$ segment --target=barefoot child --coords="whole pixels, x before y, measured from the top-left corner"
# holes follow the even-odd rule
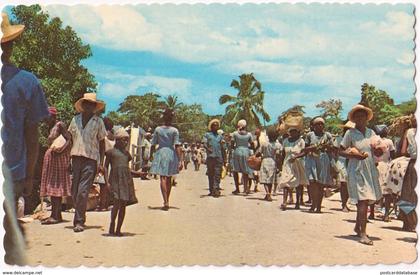
[[[121,229],[124,220],[126,207],[128,205],[134,204],[138,202],[135,195],[134,186],[132,175],[132,172],[129,167],[129,162],[131,159],[130,153],[126,150],[129,140],[129,135],[122,127],[115,132],[115,140],[116,142],[114,148],[106,152],[106,158],[105,167],[106,171],[111,164],[111,170],[106,184],[111,187],[111,193],[113,197],[114,201],[113,207],[111,213],[111,221],[109,231],[110,235],[122,236]],[[117,227],[115,232],[115,221],[118,215]]]

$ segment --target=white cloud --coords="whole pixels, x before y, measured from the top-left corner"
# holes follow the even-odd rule
[[[130,6],[118,6],[100,5],[96,6],[78,5],[72,6],[52,5],[42,7],[54,16],[58,16],[63,19],[65,24],[72,26],[81,35],[85,42],[95,45],[99,45],[110,48],[125,50],[159,50],[161,46],[161,36],[159,29],[147,22],[144,17]]]

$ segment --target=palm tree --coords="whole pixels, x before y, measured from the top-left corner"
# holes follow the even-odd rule
[[[170,95],[165,98],[164,107],[167,108],[171,109],[175,111],[177,111],[183,104],[178,101],[178,97],[175,95]]]
[[[250,128],[262,126],[259,117],[260,114],[265,122],[270,121],[270,116],[264,109],[263,103],[265,92],[261,89],[261,84],[252,74],[243,74],[239,76],[239,81],[233,79],[230,86],[238,90],[237,96],[223,95],[219,98],[219,103],[222,105],[227,103],[231,103],[226,106],[224,120],[235,126],[240,119],[245,119],[247,122]]]

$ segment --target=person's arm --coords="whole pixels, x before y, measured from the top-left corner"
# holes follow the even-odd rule
[[[38,160],[39,148],[39,133],[38,124],[28,123],[30,124],[25,124],[24,135],[26,146],[26,157],[27,159],[26,174],[24,190],[24,196],[28,196],[32,193],[33,183],[33,179],[34,177],[36,164]]]
[[[104,163],[105,149],[105,140],[103,139],[99,141],[99,146],[100,162],[100,167],[103,167]]]
[[[104,170],[103,173],[105,181],[107,187],[110,188],[109,179],[109,168],[111,156],[110,153],[106,153],[106,158],[104,166]]]
[[[60,134],[64,137],[66,141],[64,145],[60,148],[56,148],[55,147],[54,152],[58,153],[62,153],[65,150],[70,146],[71,146],[72,142],[72,137],[71,135],[63,123],[60,123],[59,126],[59,130]]]
[[[407,130],[406,130],[403,135],[402,137],[401,144],[401,148],[400,155],[403,156],[409,156],[407,149],[408,151],[408,143],[407,134]]]

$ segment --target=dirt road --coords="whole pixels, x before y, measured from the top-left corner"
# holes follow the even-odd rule
[[[66,222],[60,224],[44,226],[37,221],[26,224],[28,240],[28,259],[30,265],[59,266],[105,266],[200,265],[257,265],[290,265],[372,264],[381,263],[388,264],[413,262],[416,258],[415,244],[418,235],[401,231],[402,222],[394,219],[389,224],[377,219],[368,224],[368,233],[374,241],[374,246],[366,246],[358,243],[352,231],[356,212],[344,213],[340,211],[339,193],[324,200],[323,214],[312,214],[307,212],[307,206],[300,210],[291,209],[286,211],[279,210],[280,196],[274,197],[274,202],[261,201],[264,196],[262,185],[259,193],[254,193],[247,197],[231,195],[233,178],[227,177],[222,184],[224,196],[217,198],[207,197],[207,184],[204,166],[200,172],[190,170],[184,171],[178,177],[178,186],[172,190],[171,201],[172,208],[167,213],[159,210],[162,203],[159,185],[155,180],[135,182],[139,204],[128,207],[123,227],[124,237],[106,237],[109,221],[110,212],[87,212],[87,229],[82,233],[74,233],[72,229],[73,213],[62,213]]]

